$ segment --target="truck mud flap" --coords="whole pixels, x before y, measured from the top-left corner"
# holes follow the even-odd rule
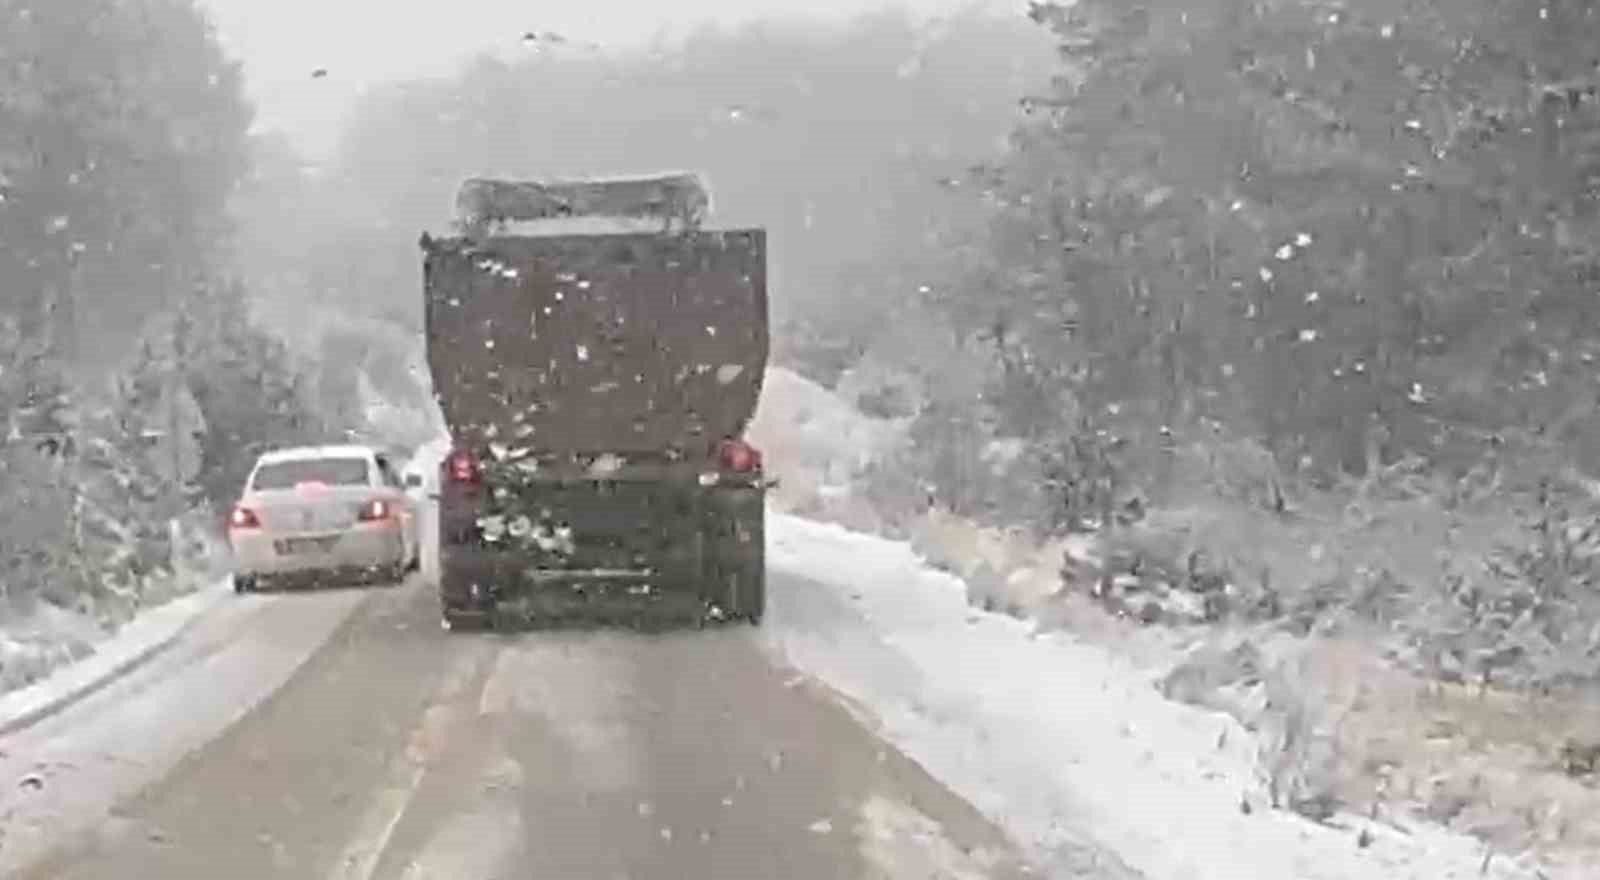
[[[702,589],[711,605],[716,618],[760,624],[764,616],[766,585],[765,554],[765,510],[763,493],[751,490],[724,494],[709,520],[702,566]]]

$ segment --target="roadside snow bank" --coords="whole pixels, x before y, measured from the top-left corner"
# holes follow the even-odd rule
[[[153,616],[158,618],[171,612],[163,611],[214,584],[226,573],[226,552],[220,541],[204,527],[175,521],[171,526],[174,544],[180,548],[176,568],[145,576],[137,594],[137,605],[116,596],[117,601],[98,604],[92,596],[78,596],[73,607],[62,607],[45,600],[0,602],[0,707],[11,705],[8,700],[57,678],[77,676],[76,666],[93,666],[98,653],[123,643],[127,630],[140,631],[140,622]],[[7,716],[0,708],[0,726]]]
[[[873,523],[859,518],[870,514],[870,505],[853,497],[856,483],[866,468],[892,453],[904,441],[905,421],[870,418],[823,386],[780,366],[768,369],[760,401],[746,435],[763,453],[768,473],[780,481],[773,500],[780,509],[825,518],[844,518],[853,525],[870,527]]]
[[[26,685],[0,694],[0,733],[9,734],[54,714],[154,656],[180,634],[192,622],[232,592],[227,581],[218,580],[203,588],[147,609],[110,635],[81,616],[58,610],[39,615],[31,622],[50,621],[44,630],[44,642],[70,643],[76,647],[68,653],[58,648],[56,662]],[[0,660],[10,663],[10,649],[5,645],[19,633],[28,634],[38,632],[21,625],[9,636],[0,636]]]
[[[96,644],[107,638],[106,628],[86,615],[40,601],[28,614],[7,617],[0,627],[0,694],[8,693],[40,681],[57,668],[80,660],[92,654]]]
[[[885,736],[1039,852],[1054,876],[1142,876],[1151,880],[1442,880],[1476,878],[1531,880],[1539,874],[1524,860],[1491,856],[1472,838],[1397,817],[1338,816],[1322,825],[1270,807],[1257,766],[1257,739],[1230,718],[1169,701],[1157,692],[1150,674],[1122,655],[1012,618],[974,611],[962,580],[929,570],[910,546],[775,512],[769,525],[770,565],[804,580],[780,580],[772,595],[772,647],[797,668],[816,676],[867,709]]]
[[[808,469],[821,481],[830,485],[846,485],[860,469],[883,456],[899,443],[904,430],[903,421],[870,418],[826,388],[787,369],[774,366],[767,371],[759,404],[748,431],[771,462],[781,468]]]

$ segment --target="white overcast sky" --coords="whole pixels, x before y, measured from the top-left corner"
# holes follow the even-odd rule
[[[208,9],[226,47],[245,64],[251,95],[257,101],[259,125],[289,131],[307,152],[318,155],[327,149],[341,113],[361,87],[387,80],[444,73],[479,51],[523,52],[519,37],[528,30],[559,32],[573,40],[615,45],[644,42],[663,29],[680,31],[705,20],[734,23],[767,16],[843,17],[893,4],[927,14],[972,5],[1024,8],[1023,0],[897,0],[563,0],[432,0],[199,0]],[[326,68],[327,78],[311,79],[312,70]]]

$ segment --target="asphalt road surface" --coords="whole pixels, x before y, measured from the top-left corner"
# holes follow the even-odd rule
[[[1,743],[0,876],[82,880],[254,878],[604,878],[1001,878],[1030,876],[1014,845],[978,813],[877,737],[819,685],[775,664],[748,626],[650,636],[623,632],[445,633],[428,590],[416,582],[388,589],[242,597],[226,602],[156,660],[83,702]]]

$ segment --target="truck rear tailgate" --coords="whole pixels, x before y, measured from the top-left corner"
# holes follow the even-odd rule
[[[698,448],[721,437],[739,436],[754,412],[769,352],[765,267],[765,233],[761,230],[735,230],[680,236],[629,234],[432,240],[425,248],[425,314],[430,365],[435,391],[458,447],[485,448],[492,443],[551,452],[627,452]]]

